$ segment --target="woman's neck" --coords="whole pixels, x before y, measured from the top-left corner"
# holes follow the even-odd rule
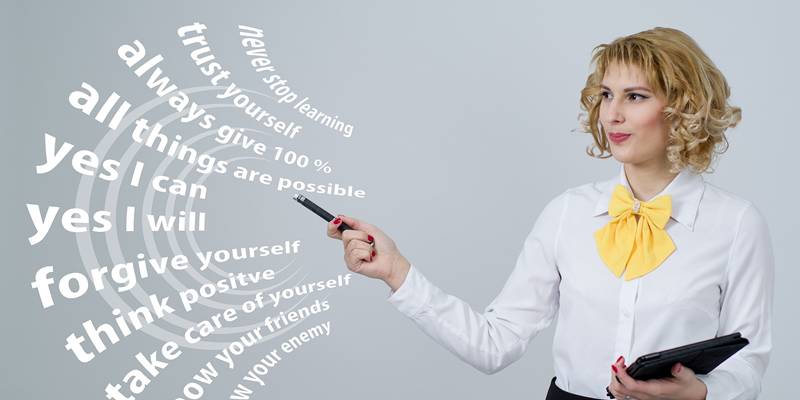
[[[624,164],[624,171],[631,189],[635,198],[641,201],[648,201],[663,190],[678,174],[669,171],[670,167],[669,163],[665,159],[665,162],[645,164]]]

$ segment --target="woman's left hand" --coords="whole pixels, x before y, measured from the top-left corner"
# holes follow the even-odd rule
[[[678,400],[705,400],[707,393],[707,389],[704,383],[696,377],[695,373],[689,368],[676,363],[671,370],[673,376],[668,378],[644,380],[636,380],[627,374],[624,358],[620,357],[611,369],[611,382],[609,389],[616,399],[641,400],[667,400],[671,399]]]

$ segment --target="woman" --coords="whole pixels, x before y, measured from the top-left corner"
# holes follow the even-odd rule
[[[440,290],[400,253],[393,240],[375,226],[344,215],[328,223],[328,236],[343,240],[348,269],[386,282],[393,291],[387,300],[441,345],[485,373],[495,373],[521,357],[531,338],[558,318],[553,346],[555,375],[546,399],[605,398],[607,388],[616,399],[756,399],[769,360],[774,270],[771,242],[765,220],[753,204],[703,180],[702,173],[708,170],[719,147],[727,144],[724,132],[741,120],[741,109],[728,105],[729,87],[723,75],[690,37],[676,29],[654,28],[595,47],[593,62],[596,66],[581,94],[581,106],[587,113],[582,126],[595,140],[589,155],[601,158],[612,156],[621,163],[618,177],[571,188],[552,199],[541,212],[503,289],[482,314],[475,311],[467,303]],[[638,381],[625,374],[626,362],[644,354],[735,332],[740,332],[750,343],[707,375],[699,375],[679,364],[673,366],[671,378]],[[336,227],[343,221],[354,229],[340,233]]]

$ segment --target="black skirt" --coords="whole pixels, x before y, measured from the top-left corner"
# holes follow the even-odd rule
[[[592,398],[570,393],[563,390],[558,387],[555,383],[556,377],[553,377],[545,400],[604,400]]]

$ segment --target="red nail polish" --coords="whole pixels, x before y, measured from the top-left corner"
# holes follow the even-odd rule
[[[369,235],[368,236],[368,240],[369,242],[373,242],[374,240],[373,236]]]
[[[611,367],[614,372],[614,373],[618,373],[618,370],[616,366],[612,364]]]
[[[373,257],[376,255],[376,251],[374,249],[371,254],[372,258]]]
[[[336,218],[333,222],[333,223],[338,225],[341,221],[341,219],[340,218]]]
[[[623,358],[622,356],[618,356],[620,357],[617,359],[615,363],[619,363]]]

